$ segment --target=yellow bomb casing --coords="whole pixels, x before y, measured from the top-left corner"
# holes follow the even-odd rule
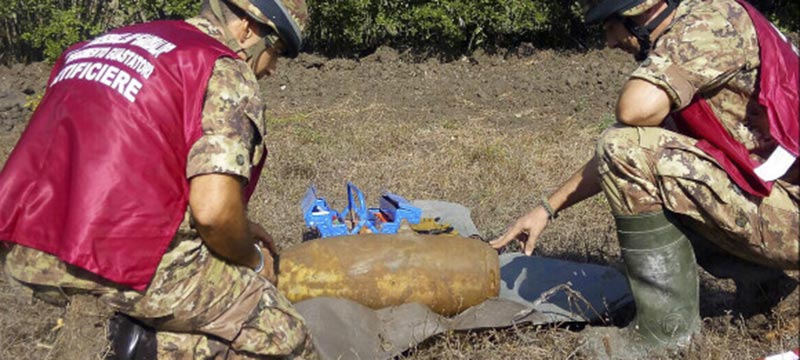
[[[425,304],[435,312],[448,317],[498,295],[500,283],[499,260],[496,251],[483,241],[455,236],[422,235],[411,232],[395,234],[365,234],[325,238],[305,242],[283,251],[280,257],[278,277],[278,288],[293,303],[316,297],[330,297],[350,299],[368,307],[375,309],[415,302]]]

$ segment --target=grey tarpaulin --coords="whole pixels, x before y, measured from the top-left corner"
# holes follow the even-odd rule
[[[475,235],[480,235],[471,218],[471,211],[466,207],[460,204],[436,200],[415,200],[410,203],[415,206],[421,209],[423,217],[434,218],[438,218],[440,223],[449,223],[461,236],[468,237]]]
[[[472,307],[451,318],[445,318],[431,311],[427,306],[415,303],[377,310],[373,310],[350,300],[329,298],[315,298],[296,303],[296,308],[305,318],[322,359],[389,359],[435,335],[450,330],[463,330],[510,327],[519,324],[540,324],[564,322],[592,322],[632,301],[625,277],[613,268],[540,257],[529,257],[516,252],[500,255],[501,287],[499,296]],[[437,201],[426,202],[424,207],[416,200],[414,204],[423,208],[423,217],[440,217],[442,222],[450,223],[464,236],[478,234],[467,209],[461,205]]]

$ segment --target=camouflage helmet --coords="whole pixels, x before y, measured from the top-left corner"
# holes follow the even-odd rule
[[[282,41],[285,47],[285,55],[289,57],[296,57],[302,45],[302,33],[307,26],[309,19],[308,14],[308,10],[305,0],[226,0],[231,4],[238,7],[246,12],[250,16],[257,21],[271,28]]]
[[[586,13],[585,20],[587,24],[592,24],[604,21],[608,18],[614,15],[625,17],[632,17],[643,13],[664,0],[586,0],[589,9]]]

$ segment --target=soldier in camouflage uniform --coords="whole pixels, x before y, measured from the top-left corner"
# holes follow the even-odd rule
[[[784,175],[776,179],[768,196],[758,196],[742,190],[714,158],[699,148],[697,139],[678,131],[671,116],[690,105],[695,98],[704,98],[726,131],[746,148],[752,159],[762,164],[776,148],[764,107],[758,104],[760,48],[753,21],[737,0],[653,0],[625,1],[595,1],[586,16],[589,22],[604,21],[608,46],[633,53],[641,62],[623,89],[617,105],[617,123],[603,133],[594,157],[553,194],[543,199],[537,207],[491,244],[499,248],[516,238],[522,241],[526,253],[531,255],[537,237],[557,212],[603,191],[615,216],[622,254],[638,313],[630,326],[622,330],[594,328],[587,332],[586,354],[598,358],[643,358],[646,351],[656,348],[674,348],[687,344],[699,328],[698,285],[693,246],[699,263],[715,276],[735,279],[739,300],[762,294],[764,289],[787,277],[780,269],[800,269],[799,203],[800,199],[800,168],[796,160]],[[635,35],[647,26],[642,36]]]
[[[187,208],[182,222],[146,291],[140,292],[109,281],[47,253],[18,245],[13,247],[7,258],[5,271],[13,279],[33,289],[42,298],[59,301],[74,293],[91,293],[121,312],[139,320],[156,330],[158,359],[226,359],[277,357],[312,359],[318,357],[302,318],[275,286],[271,263],[271,251],[242,255],[261,259],[261,273],[212,252],[198,229],[191,208]],[[260,98],[257,78],[273,73],[278,54],[296,56],[298,44],[288,44],[282,32],[249,0],[231,0],[227,2],[207,0],[200,15],[186,21],[239,53],[241,60],[225,57],[216,60],[206,91],[202,114],[202,137],[194,143],[189,153],[186,175],[194,187],[196,178],[214,176],[229,176],[238,186],[251,175],[251,170],[265,154],[265,131],[264,104]],[[266,32],[266,42],[244,49],[226,24],[245,16],[273,29]],[[297,35],[307,23],[307,9],[303,0],[272,1],[291,14]],[[271,239],[258,224],[248,222],[254,240],[274,249]]]

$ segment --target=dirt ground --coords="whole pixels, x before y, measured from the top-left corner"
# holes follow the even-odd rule
[[[476,224],[486,240],[499,235],[505,226],[534,206],[536,200],[554,189],[588,159],[602,130],[614,122],[613,113],[617,91],[635,64],[629,56],[615,51],[560,52],[523,46],[500,54],[479,53],[452,61],[416,58],[413,54],[382,48],[361,60],[331,59],[305,54],[294,60],[280,62],[278,74],[262,82],[264,96],[271,105],[269,127],[270,158],[255,197],[251,203],[251,217],[265,225],[283,249],[301,241],[304,226],[299,204],[308,186],[314,183],[335,209],[345,207],[345,182],[352,181],[364,191],[368,202],[386,189],[412,199],[439,199],[457,202],[470,208]],[[715,279],[701,270],[701,308],[704,319],[703,336],[688,351],[664,357],[678,359],[753,359],[799,347],[800,304],[797,290],[777,305],[752,316],[734,308],[734,287],[732,281]],[[440,335],[406,354],[407,359],[573,359],[580,340],[580,328],[565,324],[551,327],[531,327]],[[601,264],[619,265],[619,249],[616,243],[612,218],[604,199],[600,195],[563,212],[543,234],[536,251],[540,255]],[[59,337],[64,310],[30,298],[30,294],[0,278],[0,359],[28,359],[59,358],[52,350]],[[0,68],[0,162],[5,161],[31,113],[23,105],[42,92],[50,69],[44,64]],[[86,326],[103,326],[95,321]]]

